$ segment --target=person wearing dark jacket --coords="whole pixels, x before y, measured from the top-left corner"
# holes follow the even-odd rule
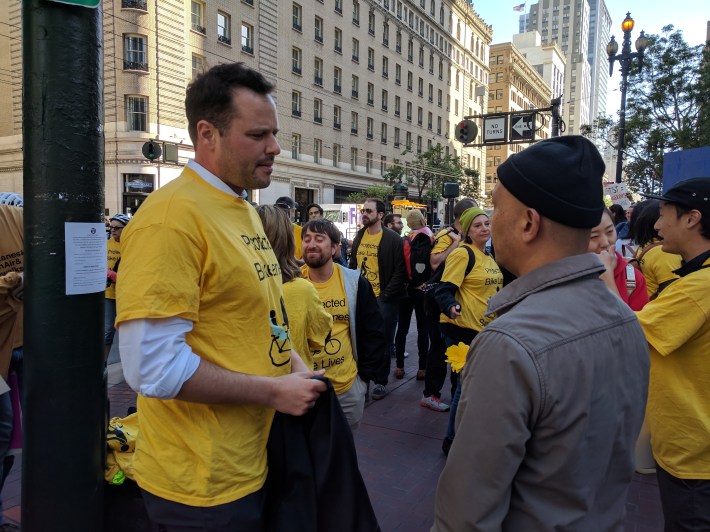
[[[339,245],[340,233],[332,222],[321,219],[308,221],[303,228],[303,256],[305,263],[302,270],[305,277],[313,283],[326,311],[332,315],[333,321],[332,332],[326,340],[323,350],[314,353],[314,369],[325,369],[325,375],[331,382],[353,433],[357,430],[363,414],[367,383],[373,380],[377,386],[386,384],[389,371],[389,358],[386,353],[383,321],[370,283],[355,270],[344,268],[332,261]]]
[[[361,210],[363,228],[357,233],[353,241],[349,266],[353,269],[359,269],[361,273],[372,285],[384,323],[386,343],[387,373],[389,374],[390,357],[394,352],[394,339],[398,317],[400,299],[405,296],[405,271],[403,243],[401,237],[395,232],[383,226],[382,220],[385,214],[385,205],[380,199],[366,199]],[[387,394],[385,384],[376,383],[371,397],[376,400],[381,399]]]

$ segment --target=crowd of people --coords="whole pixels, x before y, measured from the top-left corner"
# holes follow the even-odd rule
[[[164,531],[262,531],[267,524],[269,454],[266,446],[275,412],[306,420],[329,382],[353,438],[362,422],[366,399],[386,400],[391,379],[404,379],[405,346],[413,312],[417,328],[417,381],[422,381],[421,407],[449,415],[449,429],[440,437],[447,460],[437,488],[432,531],[497,530],[620,530],[642,424],[648,426],[667,531],[710,530],[710,363],[710,177],[688,179],[627,209],[604,207],[602,184],[605,166],[595,146],[583,136],[564,136],[541,141],[510,157],[499,168],[491,215],[467,197],[455,203],[452,224],[433,234],[422,211],[413,208],[403,219],[375,197],[363,201],[360,230],[349,242],[316,204],[307,205],[305,224],[294,224],[295,202],[284,195],[272,205],[251,205],[246,191],[268,187],[279,150],[274,88],[261,74],[241,64],[222,64],[197,77],[187,88],[186,113],[195,155],[178,178],[151,194],[134,217],[111,216],[107,268],[105,344],[108,354],[116,326],[125,379],[138,394],[139,431],[132,468],[152,524]],[[448,351],[462,345],[469,351],[462,371],[450,373],[451,402],[444,401]],[[17,343],[4,333],[1,363]],[[16,283],[0,294],[16,309]],[[343,530],[377,530],[354,523],[343,523]],[[332,441],[317,444],[325,454]]]

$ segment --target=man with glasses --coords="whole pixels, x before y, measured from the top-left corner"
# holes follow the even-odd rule
[[[109,223],[110,236],[107,245],[107,277],[105,295],[105,312],[104,335],[105,344],[104,351],[105,360],[107,360],[113,344],[115,334],[116,302],[116,282],[117,274],[120,262],[121,248],[120,239],[123,230],[128,223],[130,219],[126,214],[119,213],[111,217]]]
[[[399,301],[404,295],[404,274],[405,270],[402,238],[395,232],[383,226],[383,219],[385,215],[385,203],[378,199],[370,198],[365,201],[361,210],[362,227],[357,233],[353,241],[349,266],[353,269],[359,269],[362,276],[371,283],[384,321],[387,354],[388,374],[391,355],[394,349],[394,338],[398,319]],[[384,382],[376,382],[371,395],[373,400],[383,399],[387,393],[385,378]]]
[[[306,210],[308,218],[308,221],[315,220],[323,218],[323,214],[324,212],[321,206],[315,203],[310,203],[312,204],[307,205]]]

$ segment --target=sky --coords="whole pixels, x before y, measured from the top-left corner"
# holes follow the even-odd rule
[[[620,44],[623,39],[621,24],[628,10],[636,23],[631,35],[633,51],[633,44],[642,29],[647,34],[660,34],[663,26],[673,24],[676,29],[682,29],[685,40],[691,45],[701,44],[705,42],[708,20],[710,20],[710,2],[706,0],[684,0],[676,4],[677,8],[672,7],[667,0],[605,0],[612,20],[611,35],[614,35]],[[512,41],[512,36],[519,31],[519,16],[523,13],[513,11],[513,7],[521,4],[523,0],[474,0],[473,8],[486,23],[493,26],[493,44],[508,42]],[[609,91],[607,101],[607,114],[614,114],[619,109],[621,96],[619,91],[620,75],[616,71],[609,83]],[[527,1],[525,5],[525,13],[529,13],[529,8],[534,2]]]

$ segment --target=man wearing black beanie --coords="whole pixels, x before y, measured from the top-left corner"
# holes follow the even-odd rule
[[[497,262],[518,277],[489,300],[488,312],[497,316],[473,341],[463,373],[461,401],[456,421],[456,436],[438,486],[433,531],[490,530],[621,530],[627,489],[632,478],[634,449],[643,418],[648,385],[649,355],[644,335],[632,311],[598,279],[605,268],[597,256],[586,252],[591,229],[599,223],[604,206],[602,181],[605,166],[595,146],[583,136],[568,136],[544,140],[509,158],[498,169],[499,182],[494,191],[491,223]]]

